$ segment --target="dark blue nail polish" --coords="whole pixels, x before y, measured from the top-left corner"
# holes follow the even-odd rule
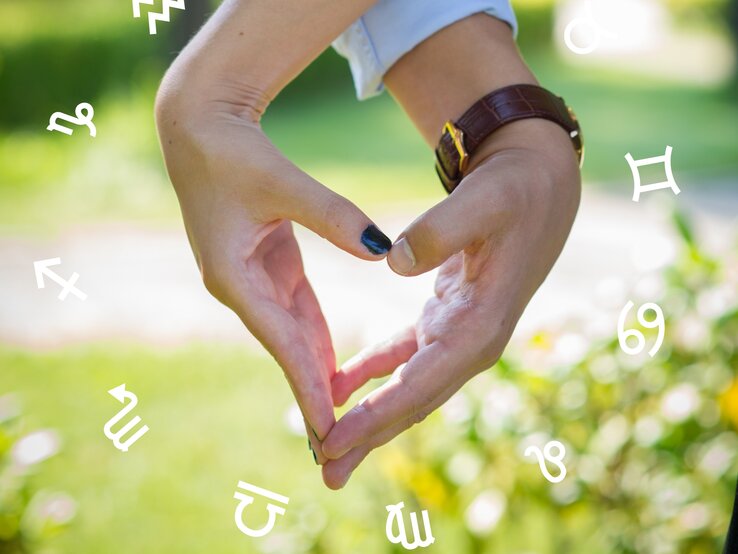
[[[361,236],[361,242],[372,254],[379,255],[386,254],[391,248],[392,244],[391,240],[374,225],[369,225],[363,232]]]
[[[311,452],[316,465],[318,464],[317,455],[312,446],[310,439],[308,439],[308,445]]]

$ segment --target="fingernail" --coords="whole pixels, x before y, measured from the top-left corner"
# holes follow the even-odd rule
[[[318,465],[317,455],[315,451],[309,438],[308,439],[308,444],[310,451],[312,454],[315,464]]]
[[[310,429],[314,437],[320,442],[321,442],[321,440],[314,428],[310,427]]]
[[[394,271],[403,275],[410,273],[416,264],[415,256],[408,242],[405,238],[401,238],[393,247],[388,257],[389,264]]]
[[[361,236],[361,242],[372,254],[379,255],[386,254],[392,247],[392,241],[374,225],[369,225],[363,232]]]

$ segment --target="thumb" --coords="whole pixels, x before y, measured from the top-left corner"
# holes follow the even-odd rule
[[[298,169],[291,175],[288,198],[283,199],[282,216],[300,224],[326,239],[339,248],[357,257],[367,260],[378,260],[384,258],[392,246],[392,242],[373,222],[365,213],[349,200],[326,187]]]
[[[485,196],[483,187],[462,189],[463,182],[453,193],[420,216],[406,228],[389,253],[388,262],[392,270],[401,275],[410,276],[418,275],[438,267],[449,258],[474,243],[489,237],[494,225],[495,208],[491,203],[491,198]]]

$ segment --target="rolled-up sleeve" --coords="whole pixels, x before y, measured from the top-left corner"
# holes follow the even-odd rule
[[[517,23],[509,0],[381,0],[347,29],[333,44],[337,52],[348,59],[359,99],[366,99],[383,91],[383,76],[397,60],[427,38],[443,28],[476,13],[487,13],[509,24],[517,34]]]

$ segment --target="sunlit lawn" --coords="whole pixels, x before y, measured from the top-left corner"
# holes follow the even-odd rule
[[[64,441],[61,453],[45,463],[33,482],[35,488],[69,492],[78,502],[78,516],[69,530],[49,543],[51,553],[107,554],[175,552],[179,554],[272,552],[276,554],[295,554],[300,552],[377,554],[402,552],[385,539],[386,504],[411,500],[382,469],[394,459],[390,451],[410,445],[420,428],[426,438],[447,433],[437,413],[398,443],[374,455],[355,473],[349,486],[339,493],[326,490],[303,437],[289,431],[284,418],[293,399],[274,361],[233,347],[194,346],[167,352],[117,344],[101,344],[46,353],[30,353],[0,347],[0,395],[10,391],[23,403],[24,429],[54,428]],[[545,500],[530,503],[511,498],[510,511],[515,517],[499,527],[490,538],[472,546],[462,518],[449,516],[457,510],[456,506],[432,507],[432,524],[437,543],[426,551],[447,554],[453,551],[504,554],[534,550],[540,554],[557,554],[555,521]],[[240,479],[290,497],[289,506],[277,529],[265,539],[255,540],[243,535],[235,528],[233,494]],[[139,414],[151,430],[123,454],[103,434],[103,425],[122,407],[107,391],[123,382],[140,400],[133,414]],[[565,539],[570,553],[583,554],[595,551],[600,543],[585,534]],[[592,528],[586,513],[569,510],[568,521],[578,520],[583,529]],[[257,515],[249,523],[256,529],[262,524]]]
[[[385,506],[366,501],[366,484],[371,478],[371,471],[358,476],[363,483],[338,494],[325,490],[304,438],[290,433],[284,419],[292,398],[278,368],[270,359],[246,354],[236,349],[193,347],[177,353],[157,353],[133,347],[104,345],[49,354],[24,354],[0,350],[0,394],[13,390],[22,399],[28,429],[55,427],[65,442],[61,454],[49,461],[35,481],[37,486],[70,492],[79,503],[79,515],[71,531],[57,542],[62,553],[112,554],[128,552],[149,553],[256,552],[254,540],[240,534],[233,523],[235,485],[241,479],[289,496],[290,505],[281,527],[293,532],[306,522],[300,520],[312,517],[317,535],[326,523],[327,514],[340,514],[350,506],[351,519],[330,522],[335,531],[349,527],[354,539],[370,546],[382,538],[381,529],[370,529],[370,522],[381,516]],[[135,411],[151,429],[125,453],[118,451],[103,434],[103,426],[122,406],[105,391],[125,382],[140,401]],[[250,523],[255,528],[260,527],[257,515]]]

